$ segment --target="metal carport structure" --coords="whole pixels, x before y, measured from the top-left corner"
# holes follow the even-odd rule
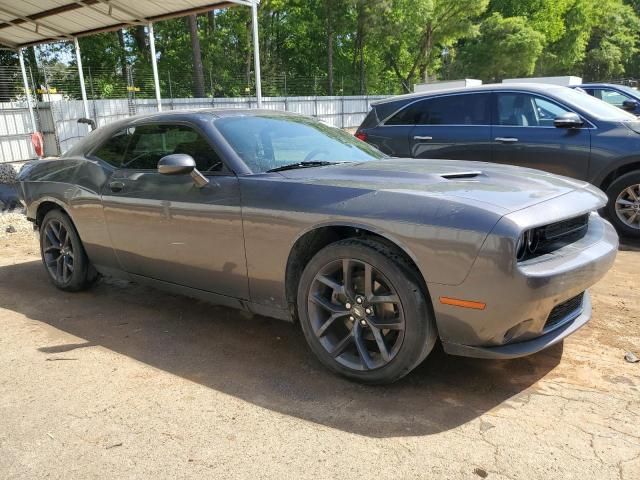
[[[84,80],[78,37],[139,25],[147,26],[151,56],[155,90],[158,109],[162,109],[153,27],[154,22],[238,5],[250,7],[252,12],[256,97],[258,107],[262,107],[262,101],[257,13],[258,0],[138,0],[134,2],[123,0],[0,0],[0,46],[18,51],[19,59],[32,127],[35,132],[36,125],[23,55],[23,48],[51,42],[64,41],[74,41],[75,51],[85,116],[89,118],[89,109]]]

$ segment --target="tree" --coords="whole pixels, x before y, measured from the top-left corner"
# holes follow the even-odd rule
[[[479,36],[466,44],[461,50],[459,60],[463,67],[464,71],[474,77],[494,81],[499,81],[505,78],[527,76],[533,73],[536,63],[543,49],[545,36],[529,26],[524,17],[512,17],[504,18],[500,13],[494,13],[481,24]]]
[[[378,43],[379,47],[383,49],[387,61],[405,91],[411,91],[411,84],[418,78],[428,81],[440,61],[440,47],[451,46],[460,39],[474,35],[477,31],[475,22],[488,6],[489,0],[390,0],[385,11],[385,23],[382,29],[382,37]]]
[[[195,98],[202,98],[205,96],[204,89],[204,76],[200,43],[198,32],[198,22],[196,14],[187,16],[187,21],[190,33],[193,71],[193,84],[194,88],[193,93]]]
[[[597,5],[591,37],[588,43],[583,72],[585,77],[592,80],[605,80],[623,76],[626,71],[626,65],[639,50],[639,42],[638,33],[640,29],[640,19],[635,13],[633,7],[614,0],[605,0]]]

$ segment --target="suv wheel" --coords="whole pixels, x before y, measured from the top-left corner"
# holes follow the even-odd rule
[[[327,246],[315,255],[304,270],[299,286],[297,302],[299,318],[306,339],[312,350],[322,363],[330,369],[351,379],[366,383],[390,383],[406,375],[422,361],[432,349],[437,337],[432,311],[415,272],[393,249],[372,240],[347,239]]]
[[[607,190],[609,200],[606,210],[608,218],[610,219],[620,234],[636,238],[640,238],[640,172],[632,172],[622,176],[614,181]]]

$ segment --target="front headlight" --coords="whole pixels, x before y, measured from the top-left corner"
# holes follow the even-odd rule
[[[536,228],[537,229],[526,230],[520,237],[516,245],[516,257],[518,261],[523,261],[529,258],[536,256],[540,242],[540,230]]]

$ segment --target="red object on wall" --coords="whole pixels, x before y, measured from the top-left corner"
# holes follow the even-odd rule
[[[31,138],[32,144],[36,154],[38,157],[42,157],[44,153],[44,141],[43,136],[41,132],[35,132],[31,134]]]

